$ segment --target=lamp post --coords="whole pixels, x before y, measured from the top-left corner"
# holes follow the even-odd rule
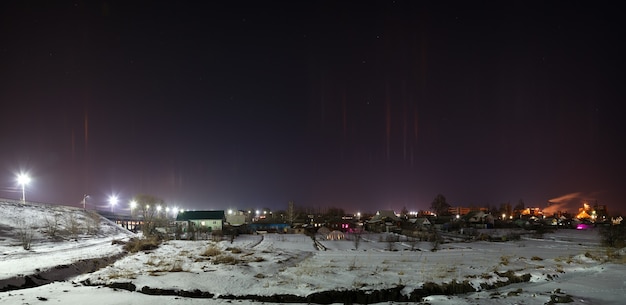
[[[86,211],[86,199],[90,196],[86,194],[85,193],[82,201],[84,211],[85,209]]]
[[[138,204],[137,204],[136,200],[131,200],[129,204],[130,205],[130,209],[131,217],[134,217],[135,215],[135,209],[136,209]]]
[[[22,202],[25,203],[25,185],[30,183],[31,179],[27,174],[21,173],[17,176],[17,181],[22,187]]]

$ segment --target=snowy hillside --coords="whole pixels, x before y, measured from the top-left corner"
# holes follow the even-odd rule
[[[541,236],[506,242],[477,241],[443,243],[433,252],[433,243],[412,241],[403,238],[391,239],[385,234],[365,233],[357,244],[354,240],[329,241],[317,236],[322,249],[308,236],[293,234],[240,235],[232,241],[166,241],[157,249],[128,254],[102,269],[43,286],[0,293],[0,304],[45,304],[52,302],[67,304],[194,304],[329,303],[371,303],[376,300],[392,300],[396,303],[449,304],[552,304],[562,302],[573,304],[622,304],[626,288],[624,259],[607,256],[607,249],[600,247],[597,229],[587,230],[561,230]],[[109,256],[121,253],[120,245],[111,245],[111,239],[130,235],[103,220],[98,234],[83,231],[78,237],[50,237],[44,226],[33,226],[37,232],[31,250],[23,250],[12,231],[20,215],[28,215],[32,220],[52,217],[53,213],[76,213],[76,218],[83,219],[83,226],[88,226],[87,214],[79,210],[59,210],[42,207],[24,207],[16,203],[3,203],[0,207],[5,218],[2,222],[0,267],[3,279],[90,257]],[[503,233],[492,230],[487,232],[496,235]],[[59,231],[69,231],[67,225]]]
[[[86,259],[112,256],[121,253],[121,246],[111,246],[112,239],[124,239],[134,235],[94,212],[65,206],[37,204],[28,203],[24,204],[18,201],[0,200],[0,261],[0,281],[12,278],[18,275],[31,275],[48,269]]]

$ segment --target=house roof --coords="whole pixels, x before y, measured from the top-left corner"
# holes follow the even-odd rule
[[[421,225],[429,225],[432,223],[428,220],[429,219],[424,217],[421,217],[417,218],[413,218],[409,219],[409,223],[410,222],[414,224]]]
[[[369,222],[372,223],[388,219],[395,221],[397,221],[401,219],[395,215],[394,211],[390,210],[380,210],[373,216]]]
[[[223,210],[216,210],[212,211],[186,211],[183,213],[178,213],[176,220],[177,221],[202,220],[209,220],[213,219],[216,220],[220,220],[224,219],[225,215]]]

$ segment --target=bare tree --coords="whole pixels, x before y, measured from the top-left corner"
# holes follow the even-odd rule
[[[85,223],[86,229],[88,234],[94,235],[98,233],[100,229],[100,224],[101,216],[97,213],[93,211],[89,211],[88,213],[87,211],[88,218],[87,218]]]
[[[76,215],[74,212],[69,212],[65,215],[64,222],[65,226],[70,235],[74,237],[77,237],[80,232],[81,228],[81,224]]]
[[[411,247],[411,251],[414,251],[416,247],[417,243],[417,238],[416,238],[412,236],[410,237],[408,237],[408,241]]]
[[[24,250],[29,250],[31,249],[31,245],[34,234],[34,230],[32,224],[23,219],[16,220],[17,236]]]
[[[398,237],[390,234],[389,233],[386,237],[386,241],[388,246],[388,251],[394,251],[395,249],[395,243],[400,240],[399,239]]]
[[[407,206],[403,206],[403,207],[401,211],[401,216],[403,219],[407,219],[409,214],[409,212],[407,208],[405,207]]]
[[[513,209],[515,211],[523,211],[525,208],[525,204],[523,200],[524,199],[519,199],[519,202],[517,203]]]
[[[290,225],[294,223],[293,222],[295,219],[295,203],[293,200],[288,202],[288,208],[286,212],[287,216],[287,220]]]
[[[353,243],[354,241],[355,250],[358,250],[362,237],[361,236],[361,232],[356,232],[353,234],[354,238]]]
[[[48,216],[44,218],[44,225],[46,230],[46,234],[50,236],[51,237],[56,237],[57,234],[59,230],[61,214],[57,213],[56,213],[51,217]]]
[[[166,216],[164,211],[166,209],[164,201],[162,199],[149,195],[142,194],[135,196],[134,200],[137,204],[137,211],[142,218],[143,222],[142,229],[144,236],[151,236],[155,234],[157,225],[160,225],[164,222],[166,222],[165,218]]]
[[[447,202],[445,196],[441,195],[443,194],[438,194],[434,199],[432,203],[431,204],[431,209],[438,215],[448,215],[450,206]]]

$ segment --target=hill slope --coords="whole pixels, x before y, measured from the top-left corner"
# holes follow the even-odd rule
[[[124,239],[135,235],[94,212],[66,206],[29,203],[23,204],[17,201],[0,199],[0,280],[3,280],[26,275],[36,274],[57,266],[71,264],[81,260],[119,255],[122,251],[121,246],[111,244],[112,239]]]

